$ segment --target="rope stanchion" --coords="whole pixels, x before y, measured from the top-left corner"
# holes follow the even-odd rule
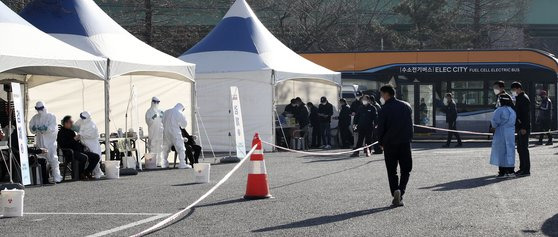
[[[363,150],[371,147],[377,144],[379,142],[375,142],[369,145],[354,150],[341,152],[332,153],[322,152],[308,152],[296,150],[291,149],[279,146],[272,143],[268,142],[262,140],[262,143],[269,145],[278,149],[301,154],[308,155],[328,156],[334,156],[348,154],[360,151],[364,151]]]
[[[212,188],[206,193],[194,202],[185,208],[153,226],[139,233],[132,235],[132,237],[138,237],[147,235],[162,229],[182,219],[186,214],[187,216],[188,211],[206,198],[210,195],[229,179],[240,167],[247,159],[249,157],[253,154],[257,147],[258,146],[253,146],[247,155],[228,173]]]

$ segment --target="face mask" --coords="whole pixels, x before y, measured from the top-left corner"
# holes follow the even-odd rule
[[[386,101],[385,100],[382,96],[380,99],[381,106],[382,105],[384,105]]]
[[[443,100],[444,105],[448,105],[448,100],[449,99],[445,98]]]
[[[515,91],[512,91],[512,95],[515,97],[519,96],[517,95],[519,94]]]
[[[501,91],[500,90],[495,88],[494,90],[493,88],[495,95],[501,94],[500,93]]]
[[[368,105],[369,103],[369,101],[362,101],[363,105]]]

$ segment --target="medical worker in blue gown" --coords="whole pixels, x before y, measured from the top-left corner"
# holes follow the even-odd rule
[[[513,108],[512,97],[505,93],[498,96],[500,105],[494,112],[491,122],[494,134],[492,144],[490,163],[491,164],[499,167],[499,173],[497,178],[510,178],[514,177],[515,153],[515,128],[516,114]]]

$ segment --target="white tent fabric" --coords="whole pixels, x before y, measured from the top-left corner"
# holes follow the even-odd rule
[[[92,0],[76,0],[54,1],[35,0],[26,7],[21,13],[22,17],[38,28],[63,41],[93,54],[109,59],[109,69],[106,78],[110,79],[110,86],[111,132],[115,132],[119,128],[125,129],[126,120],[124,116],[127,109],[132,88],[136,91],[137,107],[139,111],[129,112],[128,127],[132,127],[130,118],[136,121],[147,131],[143,117],[151,101],[151,96],[158,96],[162,98],[162,106],[171,107],[180,102],[187,106],[186,110],[189,120],[193,120],[193,105],[195,65],[180,60],[157,50],[137,39],[114,21]],[[59,115],[69,114],[77,116],[76,111],[86,110],[91,111],[93,120],[99,124],[103,120],[102,107],[103,86],[99,83],[82,82],[73,80],[62,82],[70,88],[61,93],[51,93],[50,88],[57,88],[56,85],[45,85],[32,88],[32,95],[31,101],[42,100],[50,104],[51,110]],[[71,97],[75,100],[63,102],[59,100],[63,94]]]
[[[39,30],[27,22],[1,2],[0,3],[0,48],[0,73],[7,75],[7,73],[13,74],[28,75],[38,81],[51,81],[66,77],[93,79],[102,80],[106,72],[106,60],[100,57],[95,56],[78,49],[58,40]]]
[[[340,73],[334,72],[313,63],[301,57],[287,47],[271,34],[259,20],[245,0],[237,0],[231,7],[220,23],[200,42],[182,55],[180,59],[197,64],[196,73],[196,87],[198,103],[198,111],[204,123],[210,140],[217,151],[227,151],[231,149],[230,142],[226,138],[232,129],[232,118],[229,114],[230,104],[230,86],[238,86],[240,94],[244,121],[247,147],[251,145],[252,135],[257,132],[261,138],[267,141],[274,141],[274,109],[276,105],[287,104],[291,98],[300,97],[308,101],[318,102],[321,96],[327,96],[332,104],[336,105],[339,94],[341,79]],[[265,150],[270,150],[270,146],[264,146]]]

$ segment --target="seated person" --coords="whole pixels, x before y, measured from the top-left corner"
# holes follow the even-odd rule
[[[97,154],[89,151],[80,141],[80,135],[76,134],[73,120],[72,120],[71,116],[65,116],[61,123],[62,123],[58,132],[57,140],[59,148],[72,150],[74,154],[73,160],[79,161],[80,179],[85,180],[93,180],[92,172],[100,161],[100,156]],[[65,153],[64,156],[67,157],[71,157],[70,155]],[[88,166],[84,167],[87,161],[89,161]]]
[[[193,164],[198,163],[199,157],[202,149],[201,146],[197,145],[194,140],[194,139],[185,129],[181,129],[182,135],[182,136],[188,140],[185,143],[186,151],[186,155],[189,161],[193,168]]]
[[[10,140],[11,142],[12,153],[15,159],[15,162],[12,162],[12,169],[13,173],[12,178],[15,183],[22,183],[21,177],[19,148],[18,139],[17,129],[13,129]],[[49,174],[47,171],[47,164],[46,159],[39,159],[36,155],[40,154],[44,155],[48,154],[46,149],[33,147],[34,148],[28,148],[29,160],[29,165],[31,166],[37,163],[41,165],[42,179],[44,184],[51,184],[49,181]],[[0,140],[8,139],[4,132],[0,129]],[[6,160],[6,164],[10,162]],[[6,167],[7,171],[9,169]],[[12,123],[15,124],[15,121]],[[7,155],[6,159],[8,159]]]

